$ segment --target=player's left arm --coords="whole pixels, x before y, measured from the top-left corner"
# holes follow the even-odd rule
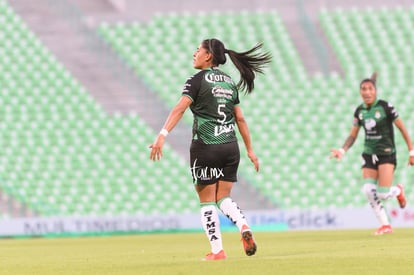
[[[154,161],[159,160],[162,156],[162,150],[165,140],[165,138],[168,134],[176,125],[181,119],[187,108],[191,105],[192,101],[190,97],[183,95],[173,109],[171,111],[161,131],[157,136],[155,140],[149,147],[151,150],[150,155],[150,159]]]
[[[400,119],[399,117],[394,120],[394,124],[400,131],[407,145],[409,152],[409,163],[410,165],[414,165],[414,152],[412,142],[409,134],[401,118]]]
[[[250,134],[250,132],[246,121],[244,117],[240,106],[236,105],[234,108],[234,112],[235,120],[244,143],[248,154],[248,156],[251,161],[254,165],[256,171],[259,171],[259,161],[253,150],[252,145]]]

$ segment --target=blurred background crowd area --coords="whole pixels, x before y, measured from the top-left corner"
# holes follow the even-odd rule
[[[261,173],[255,173],[241,143],[242,154],[239,181],[233,195],[243,209],[316,209],[362,207],[367,204],[361,192],[360,159],[363,135],[341,162],[329,160],[330,149],[342,145],[350,129],[354,110],[360,104],[359,81],[378,71],[378,97],[393,102],[413,137],[414,115],[412,108],[414,92],[413,56],[414,52],[414,6],[411,1],[365,0],[231,1],[205,1],[63,0],[0,0],[0,218],[42,216],[165,214],[198,212],[198,199],[194,191],[188,161],[192,117],[190,111],[168,137],[163,159],[156,163],[150,162],[148,146],[156,136],[169,112],[181,95],[182,84],[196,71],[192,68],[192,54],[203,39],[215,37],[223,41],[228,48],[243,52],[261,41],[274,58],[264,75],[258,75],[254,94],[241,97],[241,104],[249,124],[256,152],[261,162]],[[396,132],[399,165],[396,171],[396,181],[406,184],[407,200],[414,201],[411,183],[414,173],[406,167],[408,151],[400,135]],[[237,79],[238,73],[230,64],[223,68]]]

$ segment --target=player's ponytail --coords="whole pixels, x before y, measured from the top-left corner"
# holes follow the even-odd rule
[[[261,43],[257,44],[256,46],[249,50],[244,52],[238,52],[225,48],[223,43],[220,40],[212,38],[214,39],[208,39],[203,41],[203,45],[208,51],[212,53],[213,57],[213,64],[218,65],[225,64],[226,60],[225,54],[228,54],[232,62],[240,73],[240,80],[237,84],[238,88],[242,90],[249,94],[253,91],[254,87],[255,72],[259,73],[263,73],[264,66],[271,62],[271,54],[267,52],[263,53],[256,52],[264,45]]]
[[[378,74],[377,72],[374,72],[371,77],[371,79],[370,77],[371,81],[375,84],[373,85],[375,86]]]
[[[360,88],[361,88],[363,84],[368,82],[372,83],[376,90],[376,83],[378,75],[377,71],[376,73],[375,71],[371,76],[370,78],[363,79],[360,84]]]

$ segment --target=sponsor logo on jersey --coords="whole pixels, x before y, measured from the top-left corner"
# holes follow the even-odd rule
[[[233,83],[232,79],[228,76],[222,74],[206,73],[205,76],[205,80],[210,83],[223,82],[229,83]]]
[[[182,90],[183,93],[189,93],[189,89],[191,86],[191,84],[187,83],[185,83]]]
[[[370,118],[365,120],[364,125],[366,132],[366,139],[369,140],[378,140],[382,139],[382,135],[381,135],[377,132],[376,125],[377,125],[375,119],[372,119]]]
[[[365,128],[367,131],[371,131],[376,125],[376,121],[373,119],[369,119],[365,120]]]
[[[234,124],[230,124],[226,125],[223,125],[215,126],[214,136],[218,136],[224,133],[229,133],[234,132],[235,128]]]
[[[378,140],[382,139],[382,135],[377,135],[375,136],[366,136],[366,139],[369,140]]]
[[[220,86],[214,86],[212,90],[212,94],[216,97],[231,99],[232,97],[233,91],[228,89],[226,89]]]

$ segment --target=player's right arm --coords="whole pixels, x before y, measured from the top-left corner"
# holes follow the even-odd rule
[[[347,151],[351,148],[355,141],[358,135],[360,127],[359,125],[353,125],[350,131],[349,135],[345,141],[342,147],[338,149],[331,149],[331,158],[334,158],[341,159],[345,153]]]
[[[239,131],[241,135],[247,151],[249,159],[250,159],[254,166],[256,171],[258,172],[259,170],[259,160],[253,150],[250,133],[248,126],[243,114],[240,106],[236,105],[235,107],[234,105],[234,111],[235,121],[238,127]]]

